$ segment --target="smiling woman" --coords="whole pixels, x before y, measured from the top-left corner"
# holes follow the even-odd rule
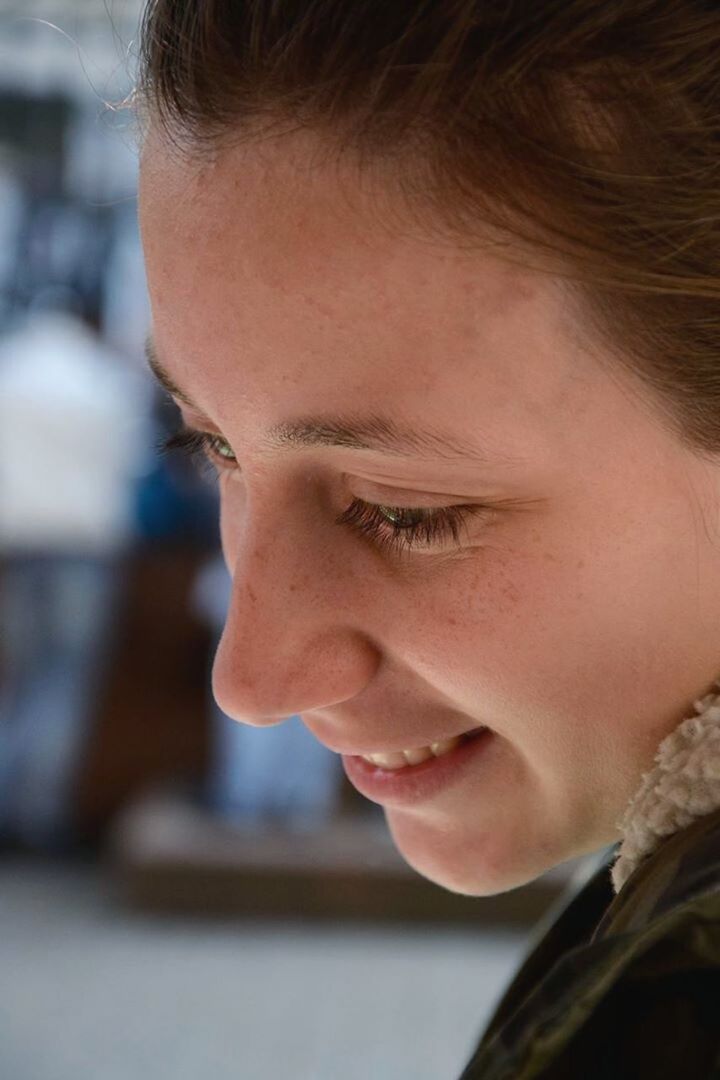
[[[720,19],[700,0],[597,4],[596,0],[457,2],[154,0],[146,9],[137,108],[143,131],[140,213],[153,315],[152,368],[183,411],[185,427],[171,442],[207,457],[219,476],[223,552],[233,578],[232,601],[212,674],[215,698],[237,721],[262,727],[297,713],[323,744],[342,755],[347,775],[362,793],[383,806],[394,842],[412,867],[447,889],[481,897],[515,888],[565,860],[617,845],[536,947],[501,1003],[463,1077],[706,1077],[720,1053],[720,1035],[709,1004],[720,997],[720,699],[711,692],[720,673],[720,100]]]

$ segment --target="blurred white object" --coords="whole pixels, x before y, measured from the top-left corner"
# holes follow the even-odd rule
[[[0,586],[0,641],[4,675],[0,688],[0,834],[35,848],[59,849],[75,842],[74,786],[92,730],[95,701],[112,646],[122,574],[122,554],[134,532],[134,480],[145,465],[150,433],[150,386],[73,315],[46,311],[32,313],[20,329],[0,343],[0,553],[3,565]]]
[[[115,237],[103,274],[103,327],[104,337],[112,347],[131,357],[137,357],[142,365],[146,332],[151,320],[143,256],[137,224],[137,212],[134,203],[121,212],[116,211]]]
[[[119,358],[76,318],[60,311],[36,313],[0,345],[0,552],[61,551],[106,554],[123,546],[133,530],[133,482],[145,466],[149,436],[150,382]]]

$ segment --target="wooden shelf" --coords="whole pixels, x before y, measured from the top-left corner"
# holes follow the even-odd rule
[[[568,886],[575,860],[554,869],[525,886],[494,897],[468,897],[452,893],[428,881],[410,867],[395,849],[383,819],[346,813],[317,828],[291,829],[274,825],[242,826],[228,823],[201,806],[181,785],[166,785],[149,790],[120,812],[107,836],[105,855],[117,897],[129,906],[146,911],[223,916],[419,921],[532,926]]]

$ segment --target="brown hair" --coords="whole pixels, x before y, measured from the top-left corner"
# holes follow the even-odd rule
[[[292,126],[314,130],[365,160],[403,165],[392,173],[409,206],[420,202],[451,227],[459,242],[467,243],[487,229],[516,240],[522,250],[555,260],[555,269],[568,276],[595,335],[651,393],[650,400],[681,439],[698,453],[720,453],[720,15],[712,0],[149,0],[143,18],[138,96],[141,108],[190,153],[202,153],[210,146]]]

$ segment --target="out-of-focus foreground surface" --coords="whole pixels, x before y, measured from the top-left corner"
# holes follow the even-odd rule
[[[317,743],[296,716],[266,731],[235,724],[209,698],[209,666],[228,600],[229,581],[219,556],[214,487],[186,463],[155,449],[178,425],[177,412],[149,381],[142,354],[149,318],[135,210],[137,145],[131,112],[121,104],[131,89],[139,0],[0,0],[0,972],[0,1080],[141,1080],[159,1077],[270,1080],[290,1072],[299,1080],[449,1080],[460,1071],[491,1007],[512,973],[537,919],[568,879],[563,872],[502,897],[479,900],[447,893],[411,871],[392,847],[380,808],[361,799],[346,782],[338,757]]]
[[[525,945],[521,932],[356,926],[335,922],[312,926],[289,920],[268,922],[261,919],[218,923],[125,913],[111,901],[95,866],[12,860],[0,865],[2,923],[0,1001],[0,1075],[17,1080],[197,1080],[270,1080],[290,1074],[298,1080],[438,1080],[458,1075],[500,986],[508,979]]]

